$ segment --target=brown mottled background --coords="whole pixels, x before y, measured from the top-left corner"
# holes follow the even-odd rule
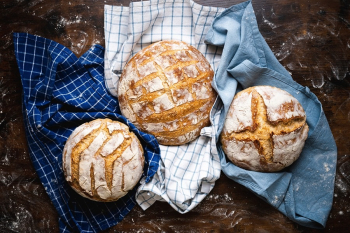
[[[350,82],[350,0],[252,0],[261,33],[282,65],[289,71],[297,82],[308,87],[317,95],[323,106],[338,147],[338,158],[333,207],[325,229],[321,230],[308,229],[297,225],[243,187],[226,178],[223,174],[210,194],[201,204],[188,214],[180,215],[167,204],[158,202],[146,211],[136,206],[121,223],[106,232],[337,232],[349,232],[350,210]],[[128,5],[130,0],[76,0],[1,0],[0,5],[0,232],[58,232],[57,214],[35,172],[29,158],[23,123],[21,108],[22,88],[13,49],[12,32],[26,32],[54,40],[69,48],[79,57],[94,44],[104,45],[103,12],[103,4]],[[198,4],[226,7],[242,2],[242,0],[195,0]]]

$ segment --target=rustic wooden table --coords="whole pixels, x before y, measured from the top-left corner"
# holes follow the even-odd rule
[[[253,4],[260,31],[280,62],[292,75],[297,82],[310,88],[317,96],[322,103],[338,147],[338,159],[333,206],[325,230],[320,231],[299,226],[241,186],[231,181],[223,174],[210,194],[201,204],[188,214],[180,215],[167,204],[158,202],[146,211],[137,206],[131,211],[121,223],[106,232],[224,232],[228,231],[243,232],[349,232],[350,208],[350,69],[350,2],[346,0],[255,0]],[[12,32],[26,32],[54,40],[69,48],[79,57],[93,44],[104,45],[103,14],[103,4],[128,5],[131,0],[80,0],[74,1],[52,0],[2,0],[0,7],[0,224],[0,232],[58,232],[58,215],[37,176],[30,160],[24,130],[21,103],[22,88],[13,49]],[[203,5],[227,7],[242,2],[242,0],[194,0]]]

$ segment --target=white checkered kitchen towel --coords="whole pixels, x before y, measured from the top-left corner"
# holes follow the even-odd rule
[[[204,39],[213,19],[225,9],[221,8],[203,6],[189,0],[150,0],[152,1],[132,2],[129,7],[105,5],[105,44],[106,48],[105,59],[105,84],[112,95],[117,96],[117,87],[119,78],[124,66],[133,55],[152,43],[163,40],[179,40],[189,43],[203,53],[215,71],[220,61],[222,50],[217,47],[204,44]],[[160,146],[161,152],[161,159],[158,171],[149,183],[142,181],[136,195],[137,202],[144,210],[151,206],[156,200],[166,201],[176,210],[181,213],[185,213],[196,207],[212,189],[216,181],[220,176],[220,162],[216,147],[215,133],[217,130],[219,111],[221,107],[218,100],[211,113],[212,126],[203,129],[199,138],[192,142],[181,146]]]

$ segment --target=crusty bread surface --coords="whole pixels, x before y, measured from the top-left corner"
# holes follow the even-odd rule
[[[278,88],[269,86],[256,86],[245,89],[237,94],[231,104],[220,137],[222,148],[228,158],[236,165],[244,169],[263,172],[274,172],[279,171],[288,166],[298,159],[308,135],[308,126],[306,122],[306,115],[304,110],[299,101],[287,92]]]
[[[141,144],[135,134],[129,131],[129,127],[120,122],[107,119],[98,119],[83,124],[76,128],[67,140],[63,152],[63,168],[66,180],[73,189],[82,196],[95,201],[108,202],[115,201],[127,194],[138,182],[142,175],[144,163],[144,153]]]
[[[131,58],[124,68],[118,86],[118,98],[122,114],[126,117],[137,127],[143,131],[151,134],[155,136],[160,144],[167,145],[181,145],[196,139],[199,135],[202,128],[210,124],[209,116],[210,110],[216,98],[216,94],[211,85],[214,73],[210,65],[204,56],[196,49],[185,42],[177,41],[161,41],[148,46]]]

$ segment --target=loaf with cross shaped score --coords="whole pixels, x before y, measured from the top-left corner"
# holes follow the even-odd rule
[[[278,88],[269,86],[255,86],[246,89],[238,93],[233,100],[230,106],[220,137],[223,151],[232,163],[244,169],[262,172],[274,172],[279,171],[288,166],[298,159],[308,135],[308,128],[305,111],[297,99],[287,92]]]
[[[179,41],[169,40],[167,41],[160,41],[152,44],[143,49],[130,59],[124,68],[118,84],[118,98],[120,107],[122,114],[126,117],[137,127],[143,131],[154,135],[160,144],[167,145],[181,145],[189,142],[197,138],[200,134],[201,129],[206,126],[210,125],[209,114],[216,97],[216,93],[211,85],[214,73],[209,63],[200,51],[185,42]]]

